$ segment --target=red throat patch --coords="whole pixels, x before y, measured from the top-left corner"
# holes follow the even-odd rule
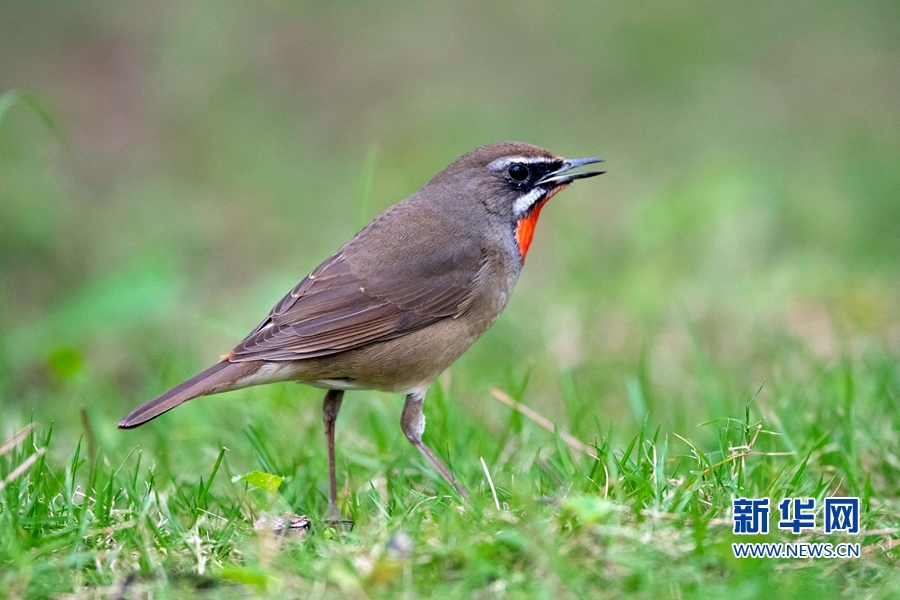
[[[531,243],[540,212],[544,204],[557,193],[566,187],[566,185],[561,185],[552,190],[532,209],[528,215],[518,221],[515,232],[515,237],[517,244],[519,254],[524,265],[526,255]]]

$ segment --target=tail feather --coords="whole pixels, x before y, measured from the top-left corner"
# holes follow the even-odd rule
[[[223,360],[135,409],[120,420],[117,424],[119,428],[126,429],[136,427],[149,421],[185,402],[198,397],[222,391],[225,387],[247,372],[247,363],[238,364]]]

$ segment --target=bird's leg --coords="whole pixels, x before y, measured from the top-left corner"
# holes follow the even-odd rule
[[[341,405],[344,392],[340,390],[328,390],[323,401],[323,417],[327,447],[329,484],[329,493],[327,522],[343,522],[342,516],[337,504],[337,492],[335,466],[334,435],[335,424]]]
[[[422,441],[422,437],[425,427],[425,419],[423,411],[424,392],[414,392],[407,395],[401,418],[401,427],[408,440],[430,461],[435,468],[456,490],[464,499],[468,499],[468,493],[464,487],[456,481],[447,468]]]

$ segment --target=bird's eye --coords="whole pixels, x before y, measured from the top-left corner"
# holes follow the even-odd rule
[[[508,174],[514,181],[521,182],[527,179],[530,173],[528,167],[522,164],[515,163],[511,165],[508,169]]]

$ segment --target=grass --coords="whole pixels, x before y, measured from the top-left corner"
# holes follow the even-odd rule
[[[339,460],[344,511],[355,523],[350,532],[324,527],[324,444],[313,426],[304,430],[293,447],[273,439],[297,432],[292,423],[246,428],[240,450],[209,449],[188,467],[159,468],[142,448],[112,454],[97,445],[91,422],[73,452],[57,451],[52,430],[31,424],[4,446],[0,464],[0,562],[3,566],[2,585],[8,597],[101,596],[205,597],[260,596],[391,597],[415,595],[445,597],[505,594],[510,597],[710,597],[757,598],[763,595],[888,598],[898,594],[896,541],[900,538],[897,498],[898,437],[890,423],[900,397],[900,374],[895,357],[874,352],[858,361],[847,360],[831,368],[811,360],[808,377],[768,381],[771,401],[743,398],[743,409],[690,429],[665,435],[647,423],[623,445],[614,444],[612,435],[598,431],[580,447],[558,429],[554,434],[498,403],[490,412],[507,417],[489,424],[458,408],[467,402],[440,384],[429,394],[429,442],[449,455],[452,468],[474,494],[465,504],[399,440],[395,414],[366,407],[339,421]],[[852,536],[814,533],[797,536],[777,530],[755,541],[859,542],[863,550],[860,559],[735,559],[730,543],[743,540],[731,533],[731,500],[736,497],[812,497],[820,501],[831,495],[862,497],[862,534]],[[282,538],[252,528],[259,516],[289,511],[310,515],[314,524],[304,539]],[[274,494],[237,478],[248,465],[286,478]]]

